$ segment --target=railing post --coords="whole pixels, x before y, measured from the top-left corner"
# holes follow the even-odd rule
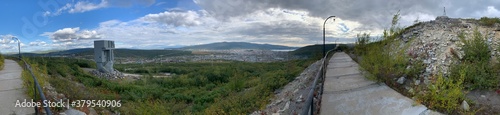
[[[318,99],[318,104],[321,100],[321,96],[323,92],[324,83],[325,77],[326,79],[325,73],[326,75],[326,61],[328,57],[328,54],[334,50],[336,49],[332,49],[326,53],[327,55],[323,57],[321,61],[322,61],[321,65],[315,77],[310,90],[308,94],[308,97],[305,103],[305,105],[303,105],[303,109],[304,108],[300,114],[303,115],[314,115],[316,111],[315,109],[314,94],[316,91],[316,87],[318,82],[320,82],[322,83],[320,87],[319,86],[319,91],[317,94],[319,101]],[[318,81],[319,80],[321,81]]]
[[[311,103],[310,115],[314,115],[314,99],[312,101]],[[314,97],[313,97],[314,98]]]
[[[34,99],[32,100],[37,101],[36,98],[37,93],[39,94],[42,102],[47,99],[45,97],[45,95],[44,97],[43,91],[40,87],[38,82],[35,76],[32,71],[31,66],[25,61],[20,58],[20,61],[24,62],[25,65],[27,70],[29,71],[33,79],[34,85]],[[43,107],[45,111],[45,114],[49,115],[53,115],[52,114],[50,110],[44,102],[42,109]],[[36,112],[34,113],[38,115],[40,113],[37,107],[34,107],[35,111]]]
[[[33,93],[34,97],[33,100],[36,101],[38,100],[36,100],[37,90],[35,82],[33,83],[34,87],[33,85],[34,91],[34,95]],[[38,115],[39,111],[38,112],[37,106],[34,106],[35,112],[36,115]]]

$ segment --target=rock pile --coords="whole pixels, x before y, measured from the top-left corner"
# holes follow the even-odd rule
[[[90,71],[90,75],[91,74],[98,77],[106,79],[121,79],[125,77],[125,75],[121,72],[117,71],[119,70],[114,69],[114,71],[109,73],[105,73],[95,70]]]
[[[413,26],[407,30],[398,38],[402,40],[397,48],[404,48],[406,43],[410,43],[405,52],[410,58],[411,62],[421,61],[425,64],[425,69],[418,79],[413,80],[416,84],[420,84],[420,80],[424,79],[422,83],[429,84],[429,76],[441,73],[445,76],[448,75],[448,70],[451,64],[455,63],[452,58],[462,59],[464,55],[463,49],[462,48],[464,44],[457,35],[464,32],[466,40],[471,38],[476,27],[481,34],[487,38],[487,43],[490,47],[492,56],[499,55],[500,53],[497,49],[500,43],[500,32],[497,32],[496,27],[487,27],[479,25],[477,20],[469,19],[455,19],[444,16],[439,16],[434,21],[422,22]],[[398,80],[404,79],[403,77]]]

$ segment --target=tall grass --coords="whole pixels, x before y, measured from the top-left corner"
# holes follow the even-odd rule
[[[163,78],[143,77],[142,79],[133,81],[107,80],[90,75],[84,72],[81,68],[93,62],[70,59],[54,59],[32,58],[41,65],[51,68],[45,71],[51,76],[48,80],[55,89],[60,93],[64,93],[69,100],[90,99],[94,99],[121,100],[122,104],[121,108],[96,108],[97,110],[102,109],[106,109],[126,114],[236,114],[247,114],[253,111],[264,108],[273,94],[273,92],[294,79],[300,72],[316,60],[297,60],[281,62],[263,63],[231,62],[227,63],[173,63],[161,65],[157,64],[130,64],[116,65],[115,67],[120,70],[131,68],[136,70],[129,70],[129,72],[141,72],[143,70],[150,74],[167,73],[172,73],[172,76],[168,78]]]
[[[35,86],[34,81],[34,80],[29,70],[25,69],[23,69],[21,78],[23,81],[23,86],[28,90],[25,90],[25,93],[33,99],[37,100],[40,99],[39,92],[41,91],[37,91],[36,95],[34,89]],[[47,80],[47,71],[46,73],[47,68],[44,66],[34,62],[27,58],[23,58],[23,60],[24,60],[31,66],[33,74],[34,74],[40,86],[40,87],[44,87]],[[19,62],[21,66],[25,67],[24,64],[24,62]],[[37,95],[36,98],[33,96]]]
[[[458,36],[464,44],[463,47],[464,54],[463,60],[457,60],[459,63],[452,66],[450,70],[451,76],[457,79],[456,76],[460,76],[457,74],[461,73],[465,74],[465,78],[464,83],[465,87],[470,90],[475,89],[490,89],[498,87],[499,76],[498,72],[500,71],[494,67],[498,65],[496,62],[491,61],[491,57],[490,53],[491,51],[486,41],[486,39],[476,28],[468,41],[466,38],[466,35],[462,33]]]
[[[4,58],[2,54],[0,54],[0,70],[2,70],[4,66]]]
[[[398,38],[407,30],[413,26],[403,29],[396,27],[399,14],[394,15],[392,25],[390,29],[385,31],[382,37],[379,41],[371,42],[366,42],[370,37],[366,34],[358,35],[358,39],[355,48],[355,53],[362,58],[358,61],[361,67],[365,70],[371,73],[368,78],[376,79],[383,82],[402,93],[411,97],[415,96],[416,100],[435,110],[439,110],[446,113],[455,113],[459,108],[460,103],[465,99],[465,95],[462,91],[464,88],[464,84],[472,82],[476,83],[476,81],[471,81],[468,77],[476,77],[473,75],[481,75],[478,73],[485,73],[485,70],[471,70],[470,68],[460,67],[452,67],[453,70],[450,77],[439,75],[430,75],[431,83],[418,85],[409,85],[416,88],[415,91],[409,92],[400,85],[395,83],[395,79],[403,76],[407,76],[407,79],[421,79],[419,76],[425,68],[425,64],[418,60],[410,61],[412,53],[407,55],[406,51],[411,43],[413,42],[413,39],[406,43],[399,39]],[[478,40],[464,41],[465,44],[464,49],[466,53],[465,60],[485,60],[489,60],[489,51],[487,51],[488,47],[484,42],[481,37],[474,37]],[[477,69],[482,69],[489,70],[488,68],[474,68]],[[475,36],[482,36],[476,33]],[[478,81],[485,82],[483,79]],[[471,73],[475,71],[476,73]]]
[[[434,79],[434,81],[426,87],[423,88],[421,92],[416,94],[416,96],[418,100],[416,101],[421,101],[430,108],[434,110],[438,110],[443,111],[448,113],[452,113],[453,111],[460,110],[460,104],[464,99],[465,101],[465,95],[462,91],[464,87],[463,88],[463,84],[465,77],[465,71],[467,71],[463,69],[459,71],[458,75],[453,78],[447,78],[442,76],[442,74],[438,74],[437,76],[434,76],[430,79]]]
[[[483,17],[479,19],[479,23],[485,26],[493,26],[495,24],[500,24],[500,18],[496,17],[498,18],[493,18]]]
[[[370,38],[369,34],[359,34],[354,51],[355,54],[362,57],[358,62],[362,68],[370,73],[369,79],[374,79],[382,81],[390,85],[396,85],[393,79],[398,78],[404,75],[411,77],[417,76],[419,72],[423,69],[420,64],[417,66],[410,66],[411,68],[407,69],[407,67],[411,64],[408,57],[404,51],[409,47],[410,42],[407,43],[401,48],[394,43],[398,43],[402,40],[397,39],[401,34],[405,30],[398,27],[397,26],[399,18],[399,14],[394,15],[392,24],[390,29],[385,31],[383,37],[378,41],[370,42]]]

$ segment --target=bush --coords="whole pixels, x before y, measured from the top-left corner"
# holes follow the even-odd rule
[[[499,23],[500,25],[500,18],[493,18],[483,17],[479,19],[479,23],[482,25],[487,26],[492,26],[496,23]]]
[[[458,76],[458,74],[464,74],[465,76],[464,86],[468,89],[470,90],[477,89],[487,89],[496,88],[497,85],[499,80],[495,72],[489,63],[483,63],[485,62],[480,63],[462,62],[462,63],[455,65],[451,67],[450,72],[452,78],[457,79],[456,76]]]
[[[143,72],[155,74],[160,74],[157,72],[168,72],[175,73],[171,77],[165,78],[161,78],[145,77],[134,81],[116,80],[107,80],[90,75],[82,70],[81,67],[93,66],[91,62],[80,60],[64,58],[65,59],[55,58],[31,58],[38,66],[50,68],[44,72],[51,72],[52,76],[48,80],[57,91],[66,95],[70,100],[91,99],[121,100],[123,106],[120,108],[95,108],[98,109],[111,109],[111,111],[119,110],[122,114],[191,114],[216,113],[245,114],[258,109],[265,107],[274,90],[279,88],[291,81],[305,68],[316,60],[296,60],[280,62],[264,63],[231,62],[227,63],[172,63],[167,65],[149,64],[119,64],[114,67],[123,70],[130,68]]]
[[[380,80],[384,81],[387,83],[391,83],[388,85],[392,85],[393,80],[391,79],[399,77],[408,72],[405,72],[411,70],[411,69],[407,70],[406,68],[408,65],[409,60],[407,58],[404,54],[405,53],[396,53],[391,55],[388,50],[387,50],[389,46],[384,45],[383,42],[375,42],[375,43],[368,44],[366,48],[370,50],[366,50],[360,61],[360,66],[365,70],[376,76],[377,79]],[[412,71],[416,71],[418,70],[414,70]]]
[[[472,62],[486,62],[490,60],[490,48],[489,50],[488,45],[486,42],[486,38],[482,36],[482,35],[476,28],[471,39],[472,40],[466,40],[464,35],[463,34],[462,32],[459,36],[459,37],[464,44],[463,49],[465,54],[464,59],[465,61]]]
[[[432,78],[436,80],[426,86],[427,90],[425,90],[417,94],[416,97],[431,109],[443,111],[450,113],[455,110],[459,109],[461,103],[465,98],[465,96],[463,92],[462,93],[463,87],[463,82],[466,75],[464,70],[460,70],[460,72],[458,76],[454,76],[454,79],[444,78],[441,74]]]
[[[37,64],[39,63],[34,62],[27,58],[23,58],[31,67],[32,71],[36,78],[41,88],[45,86],[46,79],[47,79],[45,75],[47,75],[47,74],[45,66],[41,65]],[[39,91],[37,91],[37,98],[33,97],[35,94],[33,87],[34,87],[34,80],[29,70],[25,69],[23,69],[21,78],[23,81],[23,86],[27,88],[27,89],[25,92],[27,95],[34,99],[39,99]],[[24,62],[20,62],[20,65],[24,66]]]
[[[404,30],[397,27],[397,22],[399,19],[399,13],[394,15],[392,25],[390,29],[385,31],[383,36],[381,40],[374,42],[368,43],[370,39],[369,34],[358,34],[358,37],[355,48],[355,54],[362,57],[358,62],[363,69],[371,73],[371,76],[368,76],[369,79],[376,79],[385,82],[389,85],[393,85],[395,84],[393,79],[400,77],[407,74],[415,75],[423,69],[420,65],[414,66],[410,66],[413,68],[407,69],[409,65],[409,59],[405,52],[405,51],[409,46],[410,43],[406,43],[402,49],[392,43],[399,42],[398,38]]]
[[[364,55],[367,49],[366,50],[366,45],[369,43],[370,39],[370,34],[364,33],[362,34],[358,34],[357,37],[355,44],[356,45],[354,49],[354,53],[357,55]]]
[[[471,90],[474,89],[489,89],[497,87],[499,78],[498,75],[498,70],[495,70],[494,68],[496,64],[490,62],[491,59],[489,46],[486,42],[486,38],[483,37],[480,32],[476,29],[473,34],[472,39],[468,40],[465,39],[465,36],[462,32],[459,36],[464,45],[463,47],[464,53],[463,61],[456,65],[452,66],[450,70],[452,77],[455,76],[463,70],[463,74],[465,74],[465,78],[464,82],[465,87]]]
[[[4,58],[2,54],[0,54],[0,70],[2,70],[4,66]]]

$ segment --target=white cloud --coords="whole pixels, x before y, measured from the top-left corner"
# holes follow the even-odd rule
[[[68,3],[68,4],[65,5],[59,9],[55,12],[53,12],[45,11],[43,15],[46,16],[55,16],[59,15],[68,10],[72,8],[73,6],[73,5]]]
[[[16,36],[8,34],[6,35],[0,35],[0,44],[10,44],[15,42],[17,41],[13,40],[13,37],[17,37]]]
[[[102,1],[98,4],[85,1],[78,1],[71,9],[70,8],[68,12],[71,13],[80,13],[84,12],[98,9],[108,7],[108,3],[107,0],[100,0]]]
[[[45,41],[35,40],[37,41],[33,41],[29,43],[29,46],[47,46],[47,43]]]
[[[103,38],[102,37],[97,31],[93,30],[82,30],[81,32],[79,27],[75,27],[77,28],[65,28],[58,30],[54,32],[46,32],[40,35],[42,36],[46,36],[53,40],[55,42],[69,42],[77,40],[99,39]]]
[[[94,30],[99,33],[103,33],[104,39],[115,40],[116,43],[121,43],[116,47],[137,48],[163,48],[168,46],[191,45],[227,41],[234,41],[275,44],[295,46],[302,46],[310,44],[316,44],[322,42],[322,28],[324,19],[316,17],[308,16],[309,11],[297,10],[290,10],[274,8],[264,10],[255,12],[245,15],[232,17],[224,21],[220,21],[210,15],[205,10],[197,11],[167,11],[156,14],[149,14],[134,20],[125,22],[118,20],[112,20],[101,22],[99,27]],[[383,30],[371,28],[362,28],[363,26],[357,22],[337,18],[335,22],[328,20],[326,30],[327,43],[332,43],[338,38],[354,38],[356,34],[364,32],[371,33],[381,33]],[[352,39],[339,39],[343,42],[350,42],[355,41]],[[349,32],[343,32],[342,29],[349,28]],[[338,26],[342,24],[345,26]]]
[[[404,15],[401,15],[400,24],[406,26],[412,25],[417,20],[419,22],[434,20],[437,16],[430,14],[418,12],[414,13],[412,13]]]
[[[201,25],[200,16],[197,12],[193,11],[181,12],[172,12],[166,11],[161,13],[155,14],[149,14],[139,19],[140,20],[147,22],[153,22],[162,23],[175,26],[192,26]]]
[[[109,7],[109,4],[107,0],[102,0],[98,3],[94,3],[89,1],[79,1],[76,3],[68,3],[63,6],[56,11],[54,12],[46,11],[42,14],[45,16],[56,16],[61,15],[61,14],[66,12],[69,13],[81,13],[98,9],[103,8]]]
[[[63,13],[81,13],[95,10],[114,6],[117,7],[129,7],[133,5],[141,5],[150,6],[152,5],[157,1],[153,0],[99,0],[95,0],[99,2],[89,1],[77,1],[76,4],[73,0],[71,3],[68,3],[63,6],[52,12],[48,11],[46,11],[42,14],[45,16],[57,16],[62,14]],[[161,5],[162,2],[159,3]]]
[[[483,11],[478,11],[474,14],[478,17],[485,17],[483,16],[490,17],[500,17],[500,12],[499,10],[494,7],[496,6],[489,6]]]
[[[159,6],[167,3],[168,2],[159,2],[155,4],[155,6]]]
[[[340,42],[353,41],[358,33],[370,33],[374,36],[379,36],[385,28],[388,28],[393,14],[401,10],[401,16],[400,25],[405,26],[412,25],[414,20],[425,21],[432,20],[443,14],[443,6],[446,6],[447,16],[461,18],[491,16],[496,17],[500,16],[500,2],[492,0],[478,1],[463,1],[457,2],[428,0],[416,1],[384,0],[353,1],[345,0],[333,0],[329,1],[321,0],[273,0],[269,1],[237,0],[194,0],[203,10],[187,10],[177,7],[163,12],[145,15],[134,20],[111,20],[99,23],[98,27],[86,30],[80,30],[80,28],[65,28],[52,32],[41,34],[50,38],[55,42],[48,46],[73,48],[80,47],[91,47],[92,42],[88,39],[102,39],[115,40],[117,47],[126,48],[161,48],[169,46],[189,45],[209,43],[213,42],[232,41],[278,44],[284,45],[299,46],[321,43],[323,22],[326,17],[332,15],[337,16],[335,22],[331,20],[326,23],[326,37],[327,43],[331,43],[339,39]],[[80,1],[67,4],[55,12],[46,12],[47,15],[58,15],[62,13],[75,13],[91,11],[102,8],[118,6],[123,7],[128,7],[135,4],[154,5],[155,0],[149,0],[139,3],[134,0],[98,0],[94,2]],[[157,5],[163,5],[160,1]]]
[[[65,28],[52,32],[47,32],[41,35],[51,38],[54,43],[50,46],[57,47],[73,48],[82,47],[92,47],[91,41],[82,39],[101,39],[114,40],[118,48],[162,48],[174,46],[181,46],[201,44],[216,42],[229,41],[264,43],[294,46],[301,46],[322,43],[322,28],[324,19],[310,16],[308,11],[300,10],[291,10],[276,8],[269,8],[269,9],[258,11],[245,15],[232,17],[226,20],[218,20],[210,15],[205,10],[195,11],[167,11],[155,14],[149,14],[130,21],[111,20],[99,23],[99,27],[88,30],[80,30],[80,28]],[[331,20],[326,23],[326,31],[327,43],[333,43],[340,37],[339,42],[353,42],[356,34],[365,32],[375,34],[383,31],[375,28],[366,28],[358,22],[336,18],[335,22]],[[348,32],[341,31],[349,28]]]
[[[7,51],[15,51],[13,50],[18,48],[13,46],[14,45],[0,44],[0,49],[3,49],[0,53],[5,53]]]

